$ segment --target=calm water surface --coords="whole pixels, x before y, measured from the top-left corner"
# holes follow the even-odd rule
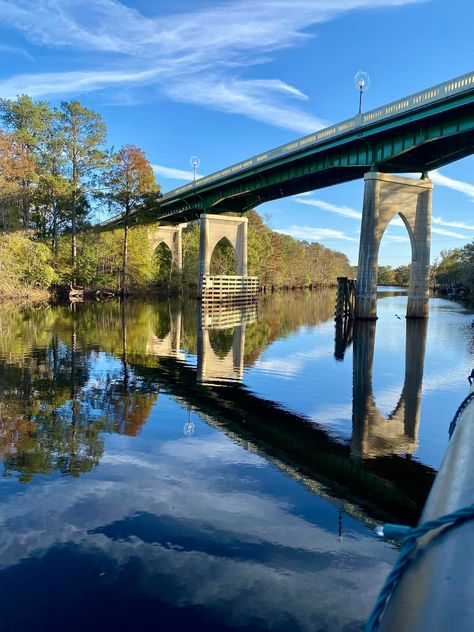
[[[0,456],[4,466],[0,486],[0,631],[137,630],[149,625],[155,630],[361,630],[398,549],[377,539],[372,528],[382,519],[415,523],[446,448],[448,423],[467,390],[467,377],[474,363],[472,313],[454,302],[433,298],[429,321],[405,321],[406,296],[393,288],[380,293],[377,323],[358,323],[354,329],[333,325],[334,292],[275,296],[262,301],[257,309],[199,313],[195,303],[80,304],[71,309],[0,307]]]

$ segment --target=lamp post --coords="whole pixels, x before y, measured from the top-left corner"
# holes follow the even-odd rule
[[[196,181],[197,173],[197,169],[200,165],[200,160],[198,156],[192,156],[190,159],[190,163],[193,168],[193,181]]]
[[[359,108],[358,113],[361,114],[362,108],[362,94],[369,88],[370,82],[370,78],[367,72],[362,71],[358,71],[354,78],[354,82],[356,87],[359,91]]]

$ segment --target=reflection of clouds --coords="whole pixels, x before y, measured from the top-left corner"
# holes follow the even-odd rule
[[[332,425],[339,426],[341,421],[348,420],[350,421],[352,416],[352,403],[345,404],[329,404],[309,414],[311,419],[317,422],[328,426]],[[351,427],[349,427],[349,431],[351,432]]]
[[[261,467],[265,465],[265,460],[259,456],[243,450],[235,444],[227,440],[223,440],[220,434],[203,439],[191,438],[185,440],[169,441],[164,444],[160,453],[190,461],[212,460],[217,461],[221,464],[247,464],[256,467]]]
[[[225,616],[236,622],[265,619],[276,625],[312,629],[323,626],[335,630],[367,616],[380,584],[395,556],[393,551],[364,532],[349,530],[342,546],[334,533],[292,512],[294,508],[285,500],[260,491],[261,469],[265,462],[260,457],[245,452],[220,435],[212,435],[203,439],[191,438],[148,445],[147,455],[130,451],[131,443],[125,440],[127,455],[116,449],[108,453],[97,470],[76,480],[55,478],[45,485],[25,487],[20,503],[18,497],[6,498],[1,507],[2,540],[0,544],[1,567],[5,568],[33,555],[39,558],[50,548],[62,543],[75,543],[83,550],[100,552],[122,566],[133,560],[142,562],[143,571],[136,589],[180,606],[193,604],[225,610]],[[171,522],[178,542],[180,530],[186,527],[193,531],[192,551],[160,540],[160,530],[156,529],[156,542],[146,542],[132,532],[124,539],[112,539],[104,534],[105,527],[132,517],[126,524],[132,524],[142,512]],[[204,551],[198,546],[207,537],[219,550]],[[255,475],[255,482],[247,480],[241,485],[243,464],[246,477]],[[327,516],[326,502],[314,497],[315,506],[322,505]],[[169,592],[164,587],[171,585],[178,588]],[[236,556],[234,544],[242,552]],[[132,445],[141,447],[139,439]]]
[[[297,352],[286,357],[282,358],[260,358],[254,363],[254,368],[265,373],[270,373],[282,378],[290,378],[302,372],[305,366],[306,361],[318,359],[331,356],[333,352],[332,347],[327,346],[302,352]]]

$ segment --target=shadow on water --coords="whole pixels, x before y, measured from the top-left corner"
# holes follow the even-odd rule
[[[285,409],[279,402],[257,396],[242,384],[244,368],[252,366],[267,346],[302,327],[327,322],[333,314],[333,294],[298,295],[289,301],[282,297],[262,301],[258,309],[223,309],[201,312],[196,303],[163,302],[155,304],[110,302],[40,310],[2,311],[2,328],[17,334],[3,337],[0,346],[1,405],[0,410],[0,455],[4,463],[4,476],[17,473],[23,482],[55,470],[75,477],[99,464],[104,450],[104,432],[135,436],[146,422],[161,390],[171,395],[187,409],[195,411],[211,426],[220,430],[245,449],[257,452],[315,492],[352,504],[352,513],[363,511],[375,518],[416,522],[434,476],[432,469],[410,458],[417,444],[426,326],[426,321],[407,321],[405,381],[398,405],[387,419],[378,410],[372,392],[372,371],[376,323],[358,323],[355,330],[336,332],[336,357],[342,357],[353,336],[353,440],[348,442],[335,438],[323,426],[298,413]],[[101,351],[120,362],[105,362],[100,377],[90,369]]]

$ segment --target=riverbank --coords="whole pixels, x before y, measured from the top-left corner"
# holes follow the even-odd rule
[[[25,288],[23,289],[18,289],[5,293],[0,293],[0,304],[6,304],[15,303],[23,305],[24,304],[42,304],[47,303],[51,300],[51,295],[50,291],[44,288]]]

